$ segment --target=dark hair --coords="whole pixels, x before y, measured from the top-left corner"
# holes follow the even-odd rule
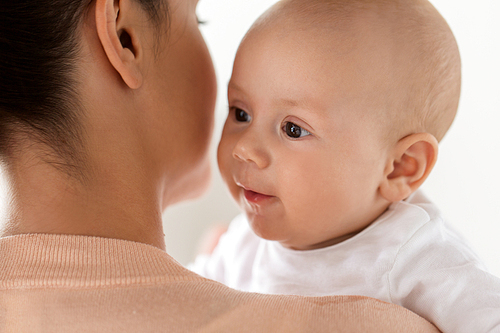
[[[79,125],[79,101],[74,89],[78,79],[75,75],[75,64],[78,58],[80,24],[92,0],[20,0],[6,1],[2,0],[0,7],[0,157],[6,157],[15,150],[19,141],[27,137],[49,147],[58,159],[71,166],[75,166],[80,159],[81,143],[81,129]],[[137,0],[148,14],[155,25],[159,25],[166,13],[166,0]]]

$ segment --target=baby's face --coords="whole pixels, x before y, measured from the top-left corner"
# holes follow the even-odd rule
[[[280,34],[278,30],[264,29],[251,34],[245,39],[238,52],[228,90],[229,112],[218,149],[218,160],[221,173],[232,195],[246,214],[255,233],[265,239],[276,240],[286,247],[302,250],[318,248],[332,245],[350,237],[368,225],[387,208],[387,204],[381,204],[378,189],[384,170],[387,153],[377,121],[370,109],[370,99],[377,93],[371,87],[377,83],[370,78],[375,74],[366,68],[371,67],[371,60],[358,52],[350,53],[349,48],[341,48],[316,34],[298,31]]]

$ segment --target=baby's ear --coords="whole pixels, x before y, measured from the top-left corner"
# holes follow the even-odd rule
[[[429,175],[434,166],[437,159],[438,147],[438,143],[435,137],[429,133],[417,133],[405,137],[398,142],[389,156],[384,172],[384,177],[379,189],[383,198],[390,202],[402,201],[419,188]]]

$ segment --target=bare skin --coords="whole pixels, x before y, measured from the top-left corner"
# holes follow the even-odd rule
[[[195,11],[197,0],[169,0],[171,18],[169,38],[157,45],[155,27],[149,23],[147,15],[134,1],[121,1],[97,0],[89,10],[82,27],[82,48],[79,72],[80,84],[77,88],[82,102],[85,161],[80,180],[67,175],[54,164],[47,162],[47,148],[25,140],[19,153],[4,164],[4,178],[9,199],[8,211],[3,215],[3,229],[0,236],[34,233],[89,235],[130,240],[165,248],[161,214],[168,205],[199,195],[207,186],[210,172],[207,150],[212,132],[216,87],[213,67],[205,44],[198,29]],[[133,46],[121,46],[119,35],[125,30],[130,36]]]

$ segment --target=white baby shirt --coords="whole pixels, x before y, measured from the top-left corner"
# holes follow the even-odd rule
[[[432,322],[443,332],[500,332],[500,279],[487,272],[475,254],[457,234],[445,224],[437,208],[419,190],[408,199],[391,205],[387,211],[367,228],[355,236],[341,243],[325,248],[306,251],[298,251],[285,248],[277,242],[260,239],[252,232],[243,214],[235,218],[211,256],[199,256],[190,268],[201,275],[240,290],[263,293],[316,296],[333,295],[363,295],[403,306]]]

